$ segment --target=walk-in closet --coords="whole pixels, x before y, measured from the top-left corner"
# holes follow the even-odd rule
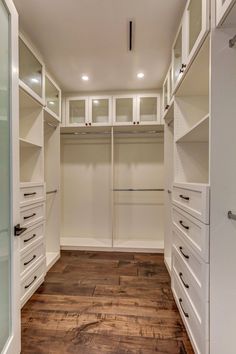
[[[236,228],[235,103],[236,81],[236,0],[121,0],[52,0],[48,1],[0,0],[0,333],[0,354],[7,354],[138,354],[235,354],[236,300],[235,268]]]

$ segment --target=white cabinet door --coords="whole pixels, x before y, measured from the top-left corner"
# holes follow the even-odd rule
[[[81,127],[88,126],[89,124],[89,115],[88,117],[89,109],[89,102],[88,97],[74,97],[72,98],[67,98],[66,103],[66,126],[71,127]]]
[[[163,85],[163,89],[162,104],[162,113],[163,115],[168,108],[169,108],[170,96],[171,92],[170,91],[170,71],[169,69]]]
[[[233,6],[236,2],[235,0],[216,0],[216,25],[219,26],[223,21],[227,13]]]
[[[137,96],[131,95],[122,95],[118,96],[113,96],[113,124],[116,125],[133,125],[138,124],[137,114],[136,97]]]
[[[186,42],[187,54],[187,65],[190,63],[197,51],[200,47],[203,41],[209,30],[209,0],[189,0],[186,9],[186,28],[187,32],[185,38]]]
[[[95,97],[91,97],[89,100],[89,125],[96,126],[107,126],[111,125],[112,121],[112,100],[111,96],[99,96]]]
[[[137,119],[136,123],[141,125],[160,124],[160,96],[156,94],[150,95],[152,94],[142,94],[137,96]]]
[[[0,197],[0,282],[1,286],[0,305],[0,352],[3,354],[20,354],[20,295],[19,252],[19,242],[18,238],[14,237],[14,225],[19,223],[19,155],[18,138],[19,134],[18,127],[19,116],[18,107],[18,96],[19,92],[18,85],[18,15],[11,0],[0,0],[0,108]]]

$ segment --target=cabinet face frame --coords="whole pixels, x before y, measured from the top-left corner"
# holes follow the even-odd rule
[[[66,126],[71,127],[84,127],[88,125],[89,123],[89,119],[88,115],[89,111],[89,101],[88,97],[77,96],[75,97],[67,97],[66,100]],[[72,101],[84,101],[85,103],[85,122],[83,123],[71,123],[70,120],[70,102]]]
[[[115,95],[117,96],[113,96],[113,105],[112,103],[113,109],[113,115],[112,113],[113,119],[113,125],[116,126],[129,126],[137,123],[138,122],[137,113],[137,99],[136,95]],[[117,122],[116,119],[116,101],[117,99],[121,99],[123,98],[128,98],[132,99],[132,103],[133,111],[132,120],[129,122]]]
[[[136,123],[142,125],[153,125],[160,124],[161,108],[160,95],[158,94],[154,94],[148,93],[150,94],[141,94],[137,95],[136,103],[137,105],[137,118]],[[157,100],[156,113],[156,120],[154,121],[141,121],[140,113],[141,109],[140,110],[141,104],[140,105],[141,98],[154,98]]]
[[[89,104],[88,119],[88,123],[93,126],[110,126],[112,123],[112,97],[110,96],[93,96],[89,97]],[[93,100],[104,100],[108,100],[108,121],[106,122],[97,123],[92,121],[92,111],[93,107],[92,104]]]
[[[226,16],[233,6],[235,5],[236,1],[236,0],[225,0],[224,4],[223,1],[224,0],[215,0],[216,2],[216,26],[220,26],[223,22]]]
[[[179,82],[183,75],[185,69],[187,65],[187,39],[188,41],[187,34],[187,20],[186,11],[185,11],[182,18],[181,22],[174,41],[172,48],[172,71],[173,69],[172,78],[172,94],[173,94]],[[175,64],[174,66],[175,60],[175,47],[181,31],[182,31],[181,40],[182,47],[181,56],[182,67],[183,71],[178,73],[178,77],[177,77],[176,81],[174,80],[175,76]]]
[[[209,30],[210,21],[209,14],[209,0],[199,0],[197,1],[201,1],[202,7],[201,19],[202,25],[201,30],[191,50],[189,50],[189,40],[190,36],[189,29],[189,20],[190,22],[189,15],[189,11],[188,9],[190,4],[192,0],[188,0],[188,2],[186,6],[186,11],[185,9],[186,15],[185,14],[186,20],[185,19],[186,24],[185,26],[186,30],[186,34],[185,36],[187,52],[187,57],[186,64],[189,65],[197,51],[200,47],[207,34]]]
[[[19,84],[21,88],[25,91],[43,106],[45,105],[45,66],[42,60],[39,56],[35,51],[31,44],[30,44],[22,34],[19,34],[19,38],[25,45],[36,59],[40,64],[42,67],[42,97],[41,97],[36,93],[26,84],[19,78]]]
[[[52,78],[49,73],[45,71],[45,107],[44,109],[52,116],[57,120],[60,122],[61,122],[61,90],[59,86],[57,84]],[[47,106],[46,97],[46,78],[50,81],[53,86],[58,90],[59,98],[59,113],[58,115],[54,112]]]

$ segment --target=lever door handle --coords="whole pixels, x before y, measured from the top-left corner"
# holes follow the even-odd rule
[[[17,224],[14,228],[14,236],[19,236],[27,230],[27,228],[19,226],[21,225],[19,224]]]

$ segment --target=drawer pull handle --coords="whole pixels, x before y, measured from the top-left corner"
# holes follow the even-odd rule
[[[34,283],[37,278],[37,276],[34,276],[34,278],[29,284],[24,287],[26,289],[27,289]]]
[[[182,304],[183,301],[180,297],[179,299],[179,303],[181,308],[183,312],[185,317],[188,318],[189,318],[189,314],[185,311]]]
[[[179,222],[181,226],[187,230],[189,230],[189,226],[184,225],[182,220],[179,221]]]
[[[36,234],[33,234],[31,237],[25,240],[24,239],[24,243],[26,243],[30,241],[31,240],[36,237]]]
[[[25,266],[31,263],[36,257],[36,255],[32,255],[34,256],[29,260],[30,261],[24,262],[24,266]]]
[[[179,247],[179,249],[182,255],[187,259],[189,259],[189,256],[184,253],[183,251],[183,247]]]
[[[35,192],[31,192],[33,193],[24,193],[24,197],[32,196],[38,194]]]
[[[36,216],[36,213],[34,213],[28,216],[23,217],[24,220],[26,220],[35,216]]]
[[[186,200],[188,200],[189,202],[190,198],[183,195],[179,195],[180,198]]]
[[[186,284],[183,278],[183,275],[180,271],[179,276],[182,282],[186,289],[187,288],[188,290],[189,286],[187,283]]]

